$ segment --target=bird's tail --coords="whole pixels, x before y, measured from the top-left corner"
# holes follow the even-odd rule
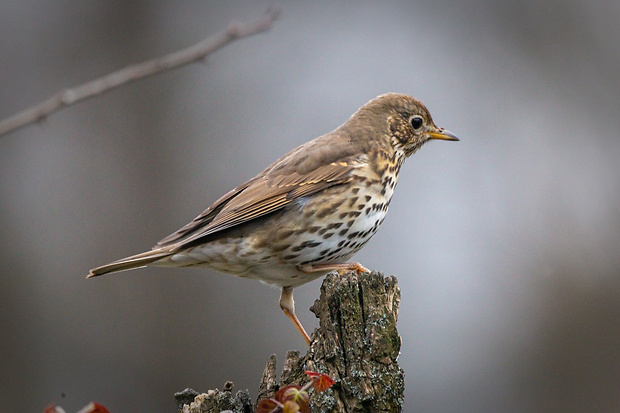
[[[90,270],[90,272],[86,278],[89,278],[110,273],[124,271],[144,267],[156,261],[174,255],[168,250],[158,249],[149,251],[121,259],[99,267]]]

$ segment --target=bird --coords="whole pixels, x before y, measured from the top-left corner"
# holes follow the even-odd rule
[[[279,305],[309,346],[311,340],[295,313],[293,289],[333,271],[343,274],[350,271],[369,272],[361,263],[349,261],[373,236],[385,219],[403,162],[430,140],[458,141],[459,137],[444,129],[436,126],[426,106],[411,96],[399,93],[387,93],[374,98],[361,107],[345,122],[334,130],[291,150],[253,178],[226,193],[185,226],[159,241],[151,250],[124,258],[90,270],[87,278],[148,266],[161,267],[198,267],[256,280],[281,288]]]

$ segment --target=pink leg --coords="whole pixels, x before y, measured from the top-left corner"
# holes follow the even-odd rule
[[[311,342],[310,338],[299,320],[295,314],[293,295],[293,289],[290,287],[283,287],[282,290],[280,300],[280,306],[286,316],[290,319],[304,339],[309,347]]]

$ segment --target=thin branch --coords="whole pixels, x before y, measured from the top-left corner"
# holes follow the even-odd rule
[[[204,60],[207,56],[236,40],[266,31],[271,28],[279,13],[278,9],[270,7],[262,17],[247,23],[230,23],[228,28],[189,47],[151,60],[129,66],[104,76],[77,86],[61,91],[31,108],[26,109],[10,117],[0,121],[0,136],[1,136],[33,123],[39,122],[63,108],[92,97],[99,95],[128,83],[132,82],[195,62]]]

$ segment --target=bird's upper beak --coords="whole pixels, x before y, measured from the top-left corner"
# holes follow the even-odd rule
[[[452,141],[459,141],[458,137],[452,133],[446,130],[441,130],[438,132],[427,132],[428,136],[429,134],[429,139],[434,139]]]

